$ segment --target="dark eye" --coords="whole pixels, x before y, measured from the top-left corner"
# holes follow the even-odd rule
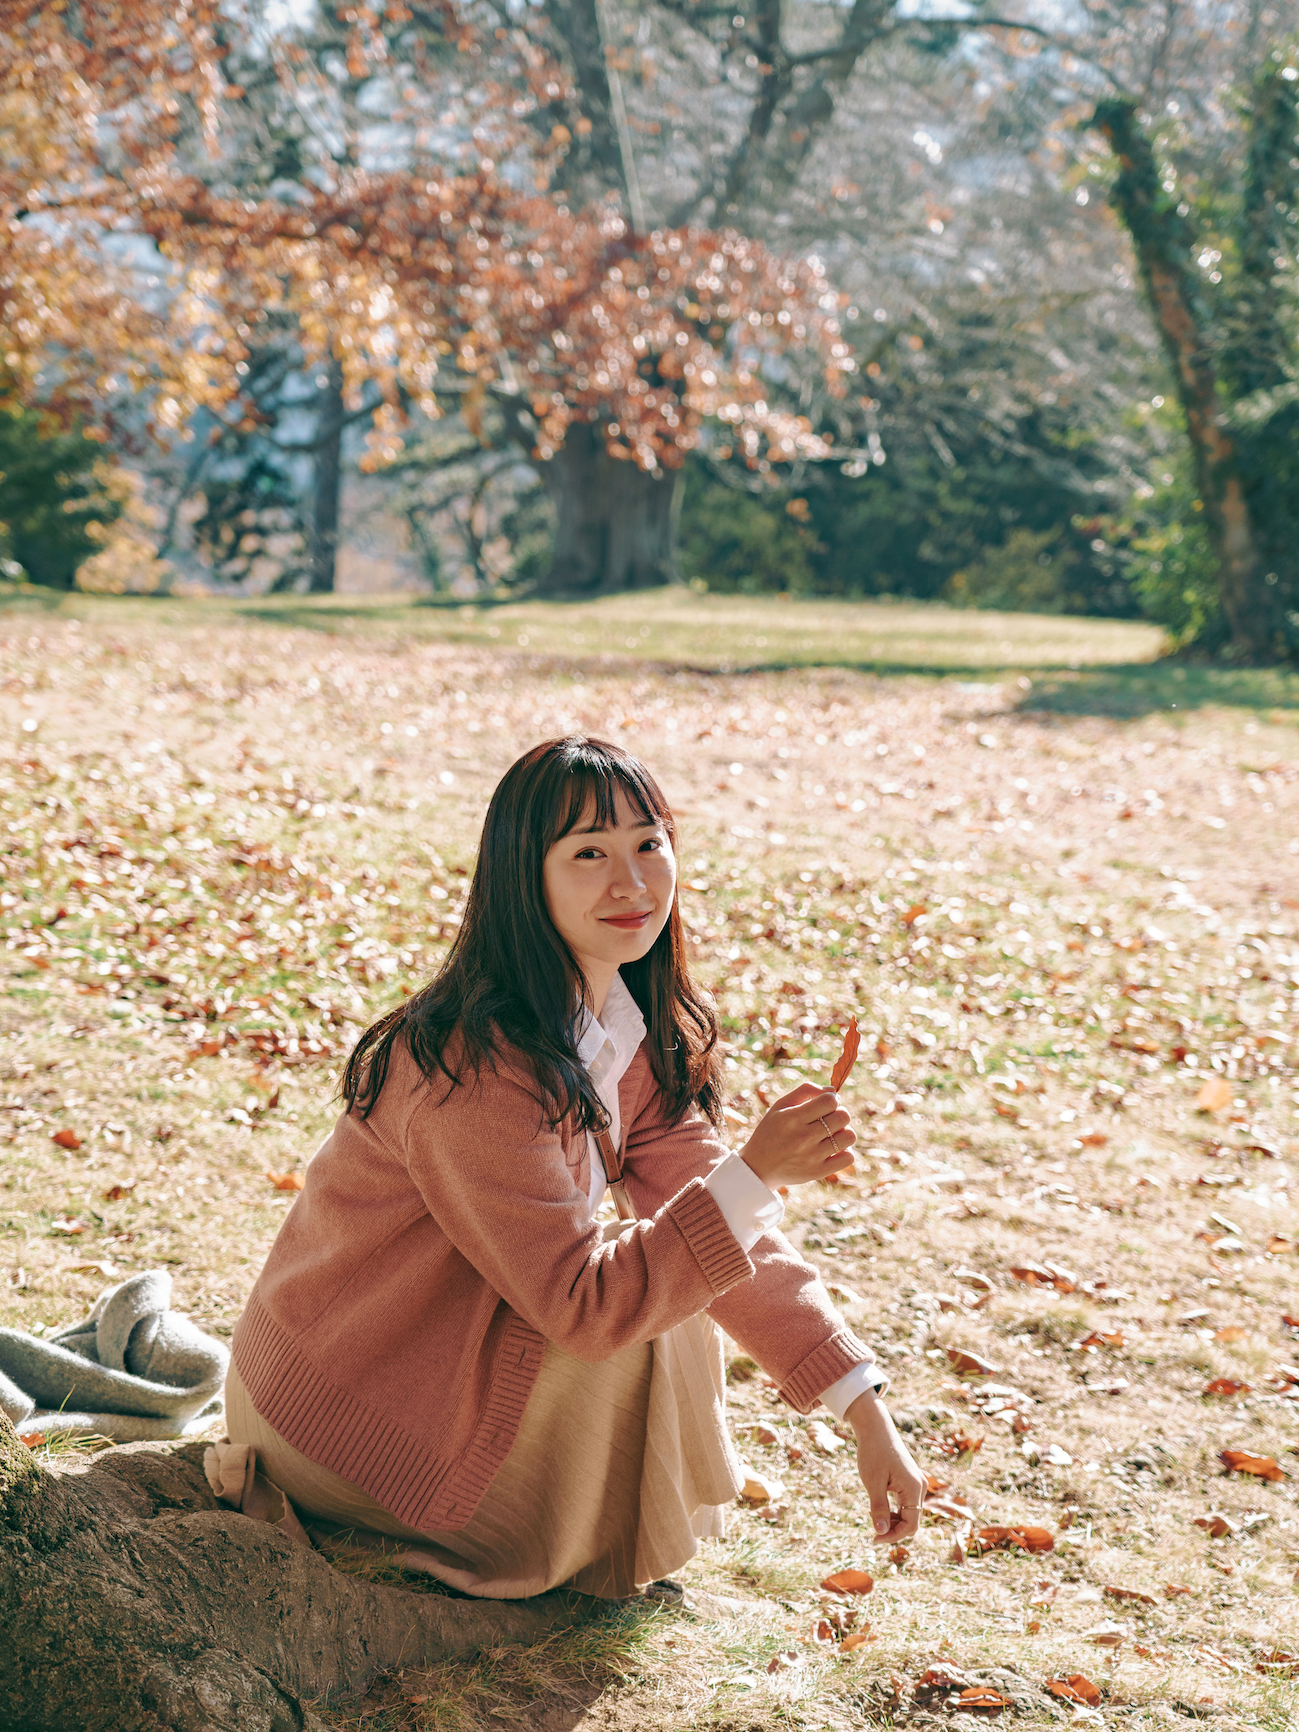
[[[588,847],[579,851],[575,856],[576,859],[594,859],[600,857],[599,850],[593,847]]]
[[[663,839],[659,838],[647,838],[641,845],[641,851],[650,850],[661,850],[664,845]]]

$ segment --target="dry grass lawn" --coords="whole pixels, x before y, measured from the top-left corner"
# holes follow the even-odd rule
[[[791,1197],[791,1228],[890,1367],[893,1405],[945,1501],[906,1555],[876,1554],[845,1449],[780,1406],[759,1371],[733,1366],[734,1429],[749,1462],[784,1488],[685,1571],[693,1609],[626,1611],[544,1648],[386,1680],[330,1723],[385,1728],[845,1728],[876,1722],[935,1727],[1000,1716],[1024,1726],[1080,1720],[1122,1727],[1293,1728],[1299,1660],[1299,1264],[1294,1190],[1299,1183],[1299,682],[1142,665],[1155,646],[1142,627],[999,619],[930,610],[820,608],[655,597],[523,620],[426,608],[67,602],[0,611],[0,1149],[0,1324],[45,1330],[76,1317],[105,1283],[142,1267],[170,1267],[180,1307],[227,1334],[293,1194],[266,1177],[298,1173],[329,1126],[337,1064],[360,1025],[429,973],[455,929],[484,802],[504,766],[535,739],[581,727],[632,745],[662,777],[682,819],[682,902],[699,966],[723,1012],[736,1135],[770,1095],[826,1071],[848,1014],[861,1018],[864,1056],[848,1088],[863,1151],[854,1181]],[[868,1598],[838,1602],[818,1587],[827,1573],[856,1564],[876,1577]],[[978,1546],[980,1529],[1046,1529],[1051,1550]],[[1223,1449],[1277,1463],[1276,1479],[1225,1469]],[[1043,1688],[1081,1674],[1091,1707]]]

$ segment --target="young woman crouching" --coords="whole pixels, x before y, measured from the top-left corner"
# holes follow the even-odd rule
[[[304,1515],[418,1545],[436,1574],[459,1591],[498,1599],[533,1595],[559,1585],[616,1598],[677,1571],[722,1524],[743,1477],[725,1425],[722,1330],[754,1358],[800,1414],[822,1403],[853,1427],[876,1538],[893,1542],[915,1532],[925,1484],[880,1402],[881,1373],[832,1304],[818,1275],[778,1231],[784,1207],[776,1191],[846,1169],[855,1137],[834,1093],[807,1083],[775,1103],[737,1155],[717,1135],[723,1099],[714,1010],[689,977],[676,894],[675,827],[662,793],[644,765],[616,746],[579,736],[540,744],[511,766],[492,797],[460,934],[436,979],[362,1035],[343,1074],[344,1113],[314,1159],[235,1331],[226,1409],[231,1442],[254,1445],[262,1469]],[[623,1219],[601,1226],[595,1215],[610,1182]]]

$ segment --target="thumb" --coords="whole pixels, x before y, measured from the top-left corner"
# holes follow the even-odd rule
[[[893,1516],[888,1497],[887,1489],[883,1487],[872,1487],[869,1494],[874,1529],[877,1535],[887,1534],[892,1524]]]

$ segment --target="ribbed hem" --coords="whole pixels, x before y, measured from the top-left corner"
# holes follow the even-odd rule
[[[251,1401],[258,1414],[295,1449],[364,1490],[398,1520],[420,1530],[455,1531],[469,1521],[512,1446],[542,1361],[544,1342],[540,1334],[515,1315],[507,1323],[490,1377],[488,1398],[467,1445],[456,1457],[434,1455],[426,1443],[333,1383],[307,1360],[288,1333],[274,1320],[255,1291],[233,1334],[232,1353]]]
[[[671,1201],[666,1211],[680,1230],[716,1297],[741,1281],[751,1278],[755,1272],[753,1263],[734,1236],[719,1205],[701,1178],[695,1178]]]
[[[838,1332],[813,1350],[787,1378],[778,1391],[781,1398],[801,1413],[808,1413],[817,1403],[822,1392],[863,1362],[874,1362],[874,1353],[847,1329]]]

